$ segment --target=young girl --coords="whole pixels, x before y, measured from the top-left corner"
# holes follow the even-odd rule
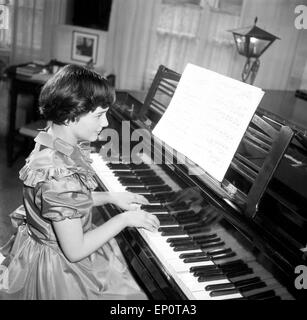
[[[145,299],[146,295],[141,290],[131,275],[114,237],[126,227],[139,227],[154,231],[159,227],[159,221],[154,215],[137,209],[142,204],[146,204],[147,200],[142,196],[131,193],[93,192],[97,186],[91,166],[89,156],[79,143],[85,141],[95,141],[104,126],[108,125],[106,114],[114,102],[115,98],[114,90],[110,88],[106,80],[94,72],[76,65],[67,65],[51,78],[42,89],[40,97],[40,112],[51,124],[48,129],[39,133],[35,140],[36,146],[19,173],[24,185],[24,206],[26,214],[26,222],[20,225],[4,262],[7,267],[8,285],[0,287],[0,296],[4,299]],[[111,203],[126,211],[117,215],[98,227],[94,227],[91,222],[92,207],[106,204]]]

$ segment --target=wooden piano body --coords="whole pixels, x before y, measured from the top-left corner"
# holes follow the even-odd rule
[[[162,165],[151,165],[150,168],[170,186],[177,202],[192,205],[198,205],[198,213],[204,226],[220,236],[225,244],[206,250],[206,246],[201,246],[201,251],[228,250],[228,245],[236,255],[230,261],[239,259],[248,260],[258,271],[253,274],[263,279],[274,280],[274,284],[258,291],[251,298],[266,298],[261,292],[275,291],[268,299],[302,299],[306,296],[305,291],[295,287],[295,267],[306,263],[302,249],[306,247],[307,239],[306,209],[307,201],[307,169],[303,166],[294,166],[290,160],[299,159],[306,162],[307,152],[302,135],[289,127],[278,123],[257,110],[245,134],[228,170],[223,183],[219,184],[191,163],[191,166],[173,163],[174,155],[167,147],[157,149],[157,142],[150,144],[146,153],[152,158],[154,152],[162,152],[164,161]],[[123,231],[117,238],[118,242],[135,277],[151,299],[211,299],[209,292],[205,292],[205,283],[195,281],[196,288],[194,292],[189,285],[193,282],[189,269],[183,273],[181,267],[171,265],[172,251],[169,258],[158,255],[162,237],[156,238],[143,231],[132,228]],[[180,75],[161,65],[143,104],[127,92],[117,92],[117,105],[110,111],[111,125],[120,132],[122,121],[130,121],[131,130],[141,128],[151,131],[166,109],[176,88]],[[106,181],[102,165],[108,171],[106,164],[100,165],[99,155],[95,154],[93,166],[97,173],[97,179],[102,190],[109,190],[113,188],[112,181]],[[117,208],[107,205],[100,209],[105,220],[119,212]],[[243,290],[240,294],[228,295],[229,299],[248,298]],[[212,259],[211,263],[216,266],[228,260]],[[163,198],[163,191],[159,200],[166,201],[171,199],[167,191]],[[98,142],[94,145],[98,153],[103,144]],[[225,282],[234,282],[237,278],[230,278]],[[171,213],[172,206],[165,206]],[[189,207],[181,209],[189,211]],[[166,233],[173,229],[165,229]],[[184,281],[190,281],[188,286]],[[134,166],[131,171],[138,168]],[[116,166],[111,170],[116,171]],[[296,185],[295,180],[301,185]]]

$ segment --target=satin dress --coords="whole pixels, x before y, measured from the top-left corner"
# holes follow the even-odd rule
[[[78,262],[70,262],[62,252],[53,229],[52,222],[67,219],[81,219],[84,233],[96,227],[92,223],[92,212],[93,202],[91,193],[97,186],[90,163],[89,153],[79,146],[73,146],[58,138],[54,139],[48,132],[40,132],[36,138],[36,145],[20,172],[20,177],[24,185],[24,208],[26,215],[25,219],[15,212],[10,216],[18,231],[1,250],[2,254],[6,257],[2,264],[7,267],[6,271],[7,279],[5,285],[0,286],[0,299],[90,299],[115,300],[128,299],[147,299],[146,295],[140,288],[131,274],[124,258],[115,239],[110,240],[94,253]]]

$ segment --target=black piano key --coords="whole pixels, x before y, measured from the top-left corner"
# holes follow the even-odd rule
[[[118,168],[124,168],[128,167],[128,163],[124,163],[120,162],[116,163],[114,162],[108,162],[106,165],[110,168],[115,168],[113,169]]]
[[[181,219],[183,218],[177,218],[176,216],[176,219],[177,221],[188,229],[192,230],[197,229],[203,227],[205,227],[202,222],[199,218],[200,217],[193,217],[187,218]]]
[[[133,171],[113,171],[114,175],[120,179],[152,179],[160,179],[155,173],[147,172],[149,171],[143,172],[139,172],[137,173]]]
[[[219,273],[225,273],[240,271],[246,270],[249,267],[246,265],[240,264],[242,265],[236,265],[220,268],[202,268],[207,266],[195,266],[190,268],[190,272],[194,272],[195,275],[201,275]]]
[[[190,237],[183,237],[181,238],[171,238],[167,239],[167,242],[171,243],[169,244],[172,245],[180,245],[187,242],[191,243],[195,243],[194,242]]]
[[[137,180],[133,182],[127,182],[119,181],[122,183],[120,184],[126,187],[128,186],[131,187],[145,187],[145,184]]]
[[[243,260],[239,259],[227,263],[221,264],[215,264],[206,266],[202,266],[198,267],[197,266],[193,267],[190,268],[190,271],[207,270],[217,270],[215,269],[227,270],[227,269],[236,267],[241,266],[247,266],[247,265]]]
[[[122,177],[132,178],[136,177],[135,173],[131,171],[113,171],[113,174],[117,177],[119,178]]]
[[[211,297],[224,296],[225,296],[233,294],[240,293],[240,290],[236,289],[226,289],[224,290],[219,290],[210,292],[209,294]]]
[[[204,244],[208,244],[220,241],[222,239],[218,237],[214,238],[208,239],[203,239],[193,240],[197,243],[202,245]]]
[[[226,250],[232,250],[230,249],[215,249],[217,250],[212,250],[207,252],[201,251],[203,252],[188,253],[184,253],[179,255],[179,258],[184,259],[200,257],[208,256],[212,259],[213,259],[215,255],[226,255],[230,253],[225,253],[223,252]],[[229,252],[231,253],[233,252]]]
[[[236,289],[226,289],[224,290],[219,290],[210,292],[209,294],[211,297],[224,296],[225,296],[233,294],[240,293],[240,290]]]
[[[164,218],[162,214],[158,215],[160,214],[155,214],[155,215],[158,219],[161,222],[165,223],[169,223],[171,225],[176,225],[178,224],[172,217],[168,217],[166,214],[166,218],[165,216]]]
[[[140,170],[141,169],[150,169],[150,166],[147,164],[143,163],[139,164],[129,163],[129,165],[128,165],[131,169],[135,170],[136,169]]]
[[[173,190],[169,186],[165,184],[160,184],[162,185],[156,185],[158,186],[152,185],[147,185],[146,188],[151,191],[155,194],[157,192],[162,192],[169,191]]]
[[[192,238],[188,236],[186,237],[177,237],[169,238],[165,241],[172,243],[173,242],[179,241],[179,242],[184,239],[187,239],[192,240]]]
[[[152,176],[145,177],[137,176],[138,179],[143,182],[147,184],[155,184],[159,185],[160,184],[164,184],[165,182],[159,177],[150,177]]]
[[[203,257],[208,255],[204,252],[195,252],[193,253],[183,253],[179,255],[179,258],[183,259],[197,257]]]
[[[189,210],[190,206],[190,205],[184,202],[175,202],[177,203],[172,202],[168,204],[168,206],[171,212],[172,211]]]
[[[130,192],[142,194],[144,192],[151,192],[145,187],[127,187],[126,190]]]
[[[166,211],[169,211],[167,206],[164,204],[153,204],[155,205],[149,204],[144,204],[140,207],[144,210],[156,210],[154,209],[158,210],[162,209]]]
[[[149,202],[150,203],[155,203],[155,204],[157,203],[162,204],[156,197],[151,194],[143,194],[143,195]]]
[[[258,281],[260,282],[255,282],[255,283],[243,286],[239,288],[240,292],[246,294],[247,292],[247,295],[249,291],[253,291],[254,290],[263,288],[267,287],[266,283],[263,281]]]
[[[183,230],[181,226],[174,226],[170,227],[162,227],[158,228],[158,231],[162,233],[163,232],[175,231],[179,231]]]
[[[225,245],[225,242],[221,241],[218,241],[213,243],[207,244],[199,244],[199,245],[203,250],[206,249],[217,247],[220,247]]]
[[[227,253],[233,252],[232,251],[232,249],[230,248],[224,248],[222,249],[215,249],[207,252],[208,255],[213,256],[222,254]]]
[[[169,214],[162,211],[160,212],[153,212],[145,210],[144,211],[150,212],[156,216],[159,220],[170,220],[174,221],[174,224],[179,225],[177,221],[170,215]]]
[[[159,219],[160,225],[161,226],[167,226],[175,224],[175,221],[170,219]]]
[[[183,262],[186,263],[191,263],[198,262],[209,261],[211,260],[209,256],[202,256],[198,257],[188,258],[183,259]]]
[[[131,183],[137,181],[138,181],[146,183],[148,181],[154,181],[160,178],[156,177],[139,177],[136,175],[132,175],[134,176],[123,177],[119,176],[118,179],[119,181],[127,183]]]
[[[158,192],[171,191],[171,188],[167,185],[164,183],[160,184],[145,184],[145,187],[149,189],[148,190],[152,191],[154,193],[158,191]]]
[[[148,205],[142,205],[141,208],[143,210],[149,212],[157,213],[162,212],[168,212],[168,211],[165,206],[161,205],[156,205],[152,206]]]
[[[176,252],[184,251],[193,250],[200,249],[200,246],[197,245],[193,243],[191,244],[189,244],[176,246],[172,249]]]
[[[199,216],[192,210],[180,209],[176,210],[170,212],[179,219],[182,218],[182,219],[186,218],[195,217]]]
[[[222,254],[211,256],[211,260],[215,261],[217,260],[231,258],[236,256],[236,253],[234,252],[229,252],[231,253]]]
[[[200,276],[198,279],[199,282],[213,281],[217,280],[233,278],[253,273],[253,270],[250,268],[246,269],[241,271],[231,272],[223,274],[219,274],[207,276]]]
[[[159,200],[169,200],[173,197],[174,197],[176,193],[174,191],[164,192],[158,192],[154,191],[156,192],[151,192],[151,194]]]
[[[188,231],[189,235],[194,236],[201,235],[203,234],[211,231],[211,229],[206,227],[199,227],[201,228],[196,228]]]
[[[248,299],[251,300],[262,300],[276,297],[276,294],[274,290],[268,290],[266,291],[252,295],[248,296]]]
[[[242,286],[247,285],[258,282],[259,282],[262,280],[258,277],[253,277],[251,278],[250,278],[242,280],[229,283],[224,283],[212,285],[207,285],[205,288],[206,291],[210,291],[226,289],[230,289],[242,287]]]
[[[144,169],[138,170],[134,170],[128,167],[121,167],[123,168],[113,169],[111,168],[112,171],[115,176],[120,177],[153,177],[157,176],[154,171],[150,169],[148,170]]]
[[[177,221],[170,215],[166,213],[161,212],[161,213],[152,212],[152,214],[154,214],[158,219],[162,221],[163,220],[169,220],[173,221],[173,224],[179,225]],[[146,211],[149,212],[151,211]]]
[[[245,296],[245,294],[246,292],[258,289],[265,288],[266,286],[266,284],[262,281],[258,281],[260,282],[253,283],[249,285],[244,286],[240,288],[227,289],[217,290],[212,291],[208,294],[212,297],[228,295],[236,293],[239,293]]]
[[[181,244],[175,244],[173,250],[177,252],[177,251],[181,251],[197,249],[204,249],[218,246],[222,246],[226,243],[222,242],[218,242],[206,245],[201,245],[191,242],[193,243],[188,244],[184,244],[180,245]]]
[[[182,246],[187,245],[191,245],[196,244],[192,241],[187,239],[183,239],[182,241],[170,242],[170,247]]]
[[[193,230],[202,227],[201,223],[198,218],[190,217],[192,218],[186,219],[180,219],[176,218],[176,219],[178,222],[179,223],[187,229]]]
[[[177,225],[178,223],[170,214],[166,213],[163,213],[162,211],[158,213],[157,212],[153,212],[153,213],[158,219],[165,220],[173,220]],[[149,212],[151,211],[143,210]]]
[[[191,236],[192,239],[196,241],[204,239],[209,239],[216,238],[217,236],[217,234],[215,233],[209,233],[211,234],[207,234],[196,236]]]
[[[180,235],[185,235],[186,233],[187,232],[181,229],[172,229],[174,230],[162,231],[161,236],[167,236],[165,237]]]
[[[183,226],[186,226],[186,228],[192,230],[197,229],[201,227],[201,223],[198,217],[197,218],[193,217],[185,219],[179,219],[175,217],[174,217],[178,222],[180,224]]]
[[[239,272],[245,272],[243,271],[250,269],[247,267],[243,267],[239,268],[238,266],[237,268],[233,267],[235,268],[223,269],[200,269],[197,271],[193,271],[195,272],[189,271],[194,274],[193,275],[197,277],[202,276],[209,276],[222,275],[226,275],[230,273]]]
[[[221,270],[213,270],[205,272],[203,271],[198,271],[192,272],[195,277],[200,277],[204,278],[209,279],[209,277],[221,276],[226,277],[226,273]]]
[[[129,171],[113,171],[113,174],[117,177],[135,177],[135,174],[133,172]]]
[[[140,177],[153,177],[157,176],[155,172],[152,170],[146,170],[142,169],[144,170],[133,170],[131,171],[135,176]]]

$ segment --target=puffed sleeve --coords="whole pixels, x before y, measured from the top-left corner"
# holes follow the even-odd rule
[[[63,177],[57,180],[55,178],[45,182],[41,185],[41,196],[42,216],[46,219],[53,221],[60,221],[69,218],[81,218],[91,209],[93,202],[90,191],[73,175],[71,176]]]

